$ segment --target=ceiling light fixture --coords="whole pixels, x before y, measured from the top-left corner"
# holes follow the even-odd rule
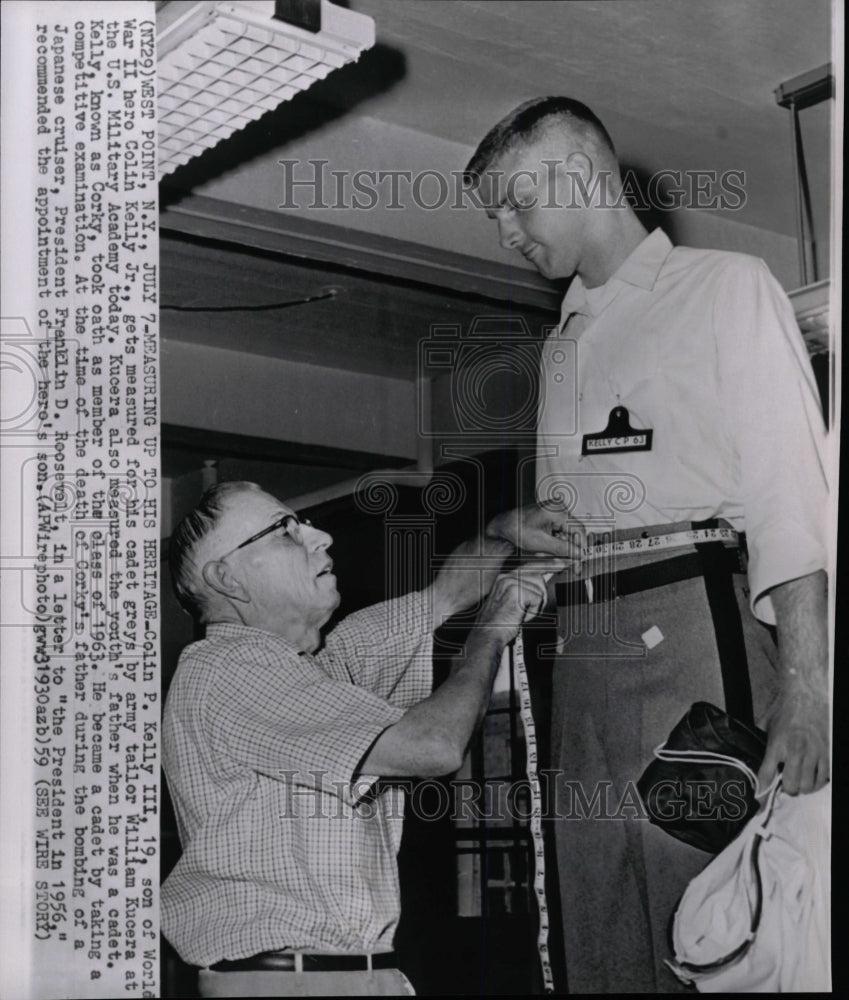
[[[174,170],[343,65],[358,60],[360,53],[374,45],[375,31],[372,17],[335,6],[327,0],[300,0],[233,0],[229,2],[173,0],[158,11],[158,49],[159,177]]]

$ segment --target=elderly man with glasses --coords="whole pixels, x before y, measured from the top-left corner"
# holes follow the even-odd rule
[[[501,515],[480,536],[456,550],[428,589],[363,610],[345,619],[322,641],[321,630],[340,601],[329,550],[332,538],[252,483],[228,483],[213,488],[173,533],[171,549],[172,576],[179,601],[206,629],[205,638],[185,649],[167,699],[164,724],[164,760],[184,853],[161,889],[163,930],[184,960],[199,967],[202,996],[397,995],[410,990],[391,953],[400,907],[396,858],[401,832],[403,792],[391,779],[445,775],[458,769],[487,704],[502,652],[526,617],[545,603],[544,576],[581,557],[585,540],[577,524],[533,506]],[[446,682],[432,692],[432,633],[447,618],[484,598],[477,621]],[[503,562],[520,546],[535,555],[513,573],[500,573]]]

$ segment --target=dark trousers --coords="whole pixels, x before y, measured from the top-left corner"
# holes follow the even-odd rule
[[[702,578],[698,577],[571,611],[571,633],[555,660],[552,681],[552,766],[555,770],[553,809],[569,992],[673,992],[685,989],[663,963],[670,955],[667,932],[670,917],[689,880],[709,862],[711,855],[681,843],[648,822],[636,792],[636,782],[657,747],[694,701],[703,700],[725,707],[715,634]],[[777,692],[776,650],[771,633],[749,612],[744,575],[734,577],[753,689],[755,720],[762,726]],[[663,638],[651,648],[640,638],[655,626]]]

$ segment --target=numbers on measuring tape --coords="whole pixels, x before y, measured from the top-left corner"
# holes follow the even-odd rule
[[[545,891],[545,873],[544,846],[541,823],[542,815],[542,797],[536,765],[538,758],[534,721],[531,710],[530,691],[524,659],[522,637],[520,632],[511,648],[519,693],[520,715],[525,735],[526,749],[526,772],[530,793],[530,828],[533,852],[535,860],[533,886],[538,912],[538,925],[537,946],[545,993],[554,993],[554,986],[548,946],[549,914]]]
[[[589,560],[607,556],[664,549],[691,545],[698,542],[717,541],[735,543],[739,541],[738,531],[730,528],[719,527],[715,528],[704,528],[668,533],[660,535],[607,542],[598,542],[589,546]]]

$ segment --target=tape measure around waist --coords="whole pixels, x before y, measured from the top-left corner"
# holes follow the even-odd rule
[[[608,564],[608,569],[602,569],[602,576],[611,569],[616,558],[639,553],[656,552],[676,548],[688,547],[701,543],[722,543],[730,554],[738,550],[740,539],[739,534],[734,529],[717,527],[684,530],[651,536],[597,543],[589,546],[587,558],[584,563],[585,569],[601,558]],[[650,584],[643,578],[638,586],[636,580],[627,578],[639,576],[642,572],[659,563],[643,563],[618,573],[618,596],[661,584],[656,574]],[[593,575],[599,571],[591,569],[580,580],[585,590],[585,596],[582,600],[573,592],[569,598],[558,597],[558,603],[594,603]],[[673,576],[666,582],[674,582],[679,579],[685,579],[694,574],[691,567],[683,575]],[[701,571],[701,564],[697,563],[696,575]],[[558,590],[567,584],[557,583]]]
[[[739,534],[735,529],[718,527],[693,529],[644,537],[595,543],[588,547],[588,559],[655,551],[705,542],[716,541],[735,544],[739,544]]]
[[[525,735],[526,749],[526,773],[530,796],[530,828],[532,843],[534,867],[533,889],[537,903],[539,923],[537,938],[537,944],[545,993],[554,993],[554,986],[548,940],[550,921],[545,891],[545,868],[544,845],[542,830],[542,799],[538,771],[538,755],[535,725],[532,713],[529,684],[525,664],[521,631],[512,645],[507,647],[503,656],[508,657],[512,654],[519,699],[520,715]]]

